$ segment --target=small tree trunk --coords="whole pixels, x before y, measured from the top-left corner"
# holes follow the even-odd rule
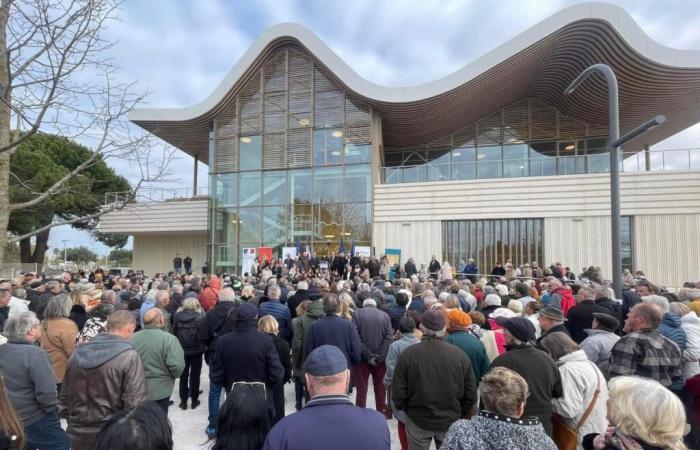
[[[11,117],[9,105],[11,101],[11,92],[9,70],[9,56],[7,51],[6,28],[8,21],[10,1],[4,0],[0,4],[0,95],[5,100],[0,102],[0,147],[4,147],[10,143],[10,127]],[[6,151],[0,154],[0,264],[4,263],[6,244],[7,246],[7,230],[9,222],[10,210],[9,186],[10,168],[10,161],[11,151]]]
[[[35,242],[35,246],[31,262],[35,263],[38,271],[42,271],[46,252],[48,249],[48,242],[49,238],[50,230],[47,230],[36,235]]]
[[[19,240],[20,258],[20,263],[29,263],[33,262],[33,258],[31,244],[31,238],[27,238],[20,241]]]

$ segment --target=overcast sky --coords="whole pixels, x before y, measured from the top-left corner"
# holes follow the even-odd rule
[[[119,43],[110,50],[125,80],[138,80],[138,89],[149,92],[147,107],[186,107],[202,101],[222,80],[242,54],[265,29],[280,22],[298,22],[308,27],[359,74],[372,82],[388,85],[412,85],[430,81],[447,75],[566,6],[581,2],[560,0],[538,0],[462,1],[440,0],[401,1],[261,0],[257,1],[205,0],[157,1],[125,0],[120,21],[111,23],[108,34]],[[647,34],[662,44],[675,48],[700,50],[700,1],[621,0],[612,2],[626,9]],[[92,240],[88,233],[73,230],[68,227],[58,227],[51,232],[50,246],[62,248],[64,240],[70,240],[69,246],[86,245],[101,254],[109,252],[106,247]],[[659,144],[655,148],[699,148],[700,126],[695,126]],[[180,152],[180,160],[174,166],[182,187],[192,187],[192,159]],[[206,185],[206,167],[200,167],[200,185]],[[127,169],[120,168],[121,174],[130,177]]]

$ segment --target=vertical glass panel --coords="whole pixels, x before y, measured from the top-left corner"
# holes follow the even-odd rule
[[[243,172],[239,174],[240,183],[239,191],[240,189],[239,203],[241,207],[256,206],[260,206],[261,196],[261,172]]]
[[[633,271],[634,258],[633,257],[633,247],[632,224],[632,217],[628,216],[623,216],[620,223],[621,227],[621,245],[622,267],[623,269],[627,269]]]
[[[371,241],[371,203],[346,203],[344,210],[344,238],[346,242],[354,239],[357,246],[357,241]]]
[[[240,218],[240,242],[248,242],[257,243],[256,246],[259,246],[262,239],[261,226],[261,208],[258,207],[254,208],[239,208]]]
[[[463,147],[452,150],[452,169],[451,174],[453,180],[471,180],[476,179],[476,148],[472,147]]]
[[[559,156],[558,173],[561,175],[570,175],[576,173],[576,141],[565,141],[558,144]]]
[[[216,211],[214,219],[214,243],[229,243],[236,244],[239,223],[239,219],[237,211],[235,208],[226,208],[224,209],[220,209]]]
[[[286,211],[286,207],[282,206],[273,206],[263,208],[263,241],[265,246],[274,247],[287,242]]]
[[[343,188],[342,177],[343,167],[331,167],[329,168],[318,168],[314,170],[314,203],[333,203],[342,202]]]
[[[312,238],[314,231],[313,209],[313,205],[309,204],[297,204],[288,206],[288,234],[290,241],[296,243],[297,239],[303,245]]]
[[[312,203],[312,177],[311,170],[289,170],[289,193],[290,203],[303,204],[308,204]]]
[[[587,146],[588,170],[589,173],[604,173],[609,172],[610,164],[610,158],[608,144],[608,140],[605,138],[597,138],[593,139],[587,139]]]
[[[384,184],[397,184],[402,182],[402,177],[401,177],[403,169],[396,167],[386,167],[384,170]]]
[[[515,145],[503,145],[503,177],[525,177],[529,175],[528,152],[528,146],[525,144],[519,144]]]
[[[263,172],[263,201],[264,205],[281,205],[286,204],[287,194],[287,172],[284,171]]]
[[[350,164],[371,162],[371,145],[367,144],[354,144],[350,142],[346,142],[345,147],[345,164]]]
[[[447,181],[451,179],[450,174],[451,152],[448,151],[437,157],[430,162],[427,167],[427,181]]]
[[[343,203],[327,203],[325,204],[314,205],[314,216],[315,224],[314,235],[315,239],[326,242],[328,244],[340,242],[342,236],[343,226]]]
[[[549,176],[556,175],[557,171],[556,169],[557,165],[556,159],[557,153],[556,143],[552,142],[540,142],[530,144],[530,176]]]
[[[367,202],[371,201],[372,190],[371,181],[371,169],[369,165],[354,165],[345,167],[344,182],[344,202]]]
[[[238,191],[237,178],[237,174],[233,173],[221,174],[215,176],[216,184],[216,202],[218,207],[235,207],[237,203],[237,195]]]
[[[240,137],[240,170],[259,170],[261,167],[262,156],[261,135],[251,135],[249,136],[244,136]]]
[[[477,149],[477,175],[479,179],[500,178],[502,175],[501,158],[502,160],[501,146],[486,146],[482,147],[480,145]]]
[[[342,128],[327,128],[314,130],[313,146],[314,148],[314,164],[318,166],[341,164],[343,160],[343,133]]]

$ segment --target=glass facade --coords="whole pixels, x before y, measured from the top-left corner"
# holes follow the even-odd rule
[[[479,268],[480,273],[490,273],[497,262],[503,263],[509,259],[515,264],[528,263],[532,261],[542,262],[544,257],[543,219],[497,219],[493,220],[468,220],[442,221],[442,228],[443,261],[448,261],[453,267],[457,267],[460,261],[473,257]]]
[[[370,108],[346,94],[300,49],[289,45],[275,51],[255,74],[241,88],[238,94],[213,122],[210,137],[211,198],[210,243],[211,258],[217,271],[239,272],[243,247],[273,247],[273,255],[280,256],[282,246],[310,245],[318,256],[338,251],[341,241],[349,248],[353,241],[359,246],[371,246],[371,201],[372,197],[371,170]]]

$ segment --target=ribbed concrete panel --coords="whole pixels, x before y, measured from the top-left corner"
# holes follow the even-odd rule
[[[206,233],[194,233],[192,234],[162,235],[134,235],[133,246],[133,268],[137,270],[142,269],[146,275],[152,276],[155,272],[166,272],[173,269],[172,263],[175,253],[179,253],[183,259],[189,255],[193,261],[193,271],[201,274],[201,268],[206,258]]]
[[[207,217],[208,201],[204,200],[194,201],[177,201],[158,203],[139,204],[128,206],[122,210],[110,212],[101,218],[99,225],[99,232],[121,234],[136,234],[152,232],[207,232]]]
[[[540,263],[548,265],[555,262],[560,262],[571,269],[575,273],[580,273],[581,269],[590,265],[601,266],[606,277],[612,277],[610,216],[599,216],[597,217],[560,217],[544,219],[544,245],[545,261]]]
[[[652,215],[636,216],[634,220],[634,232],[635,238],[633,243],[636,255],[635,267],[645,272],[649,279],[666,286],[681,287],[685,281],[700,279],[700,214],[688,214],[666,215],[656,214]]]
[[[379,185],[374,186],[374,222],[393,222],[408,218],[412,220],[440,220],[590,216],[609,215],[610,208],[609,185],[609,174],[588,174],[556,177],[535,177],[465,181]],[[621,174],[621,206],[623,215],[674,213],[700,213],[700,184],[697,172],[648,172]],[[410,198],[410,207],[405,200]]]
[[[373,223],[373,244],[376,255],[383,255],[386,248],[397,248],[402,250],[401,259],[403,264],[409,257],[413,257],[420,269],[420,262],[429,262],[432,254],[440,258],[442,254],[442,235],[441,222],[436,220],[422,221],[413,221],[410,215],[406,215],[406,221]]]

